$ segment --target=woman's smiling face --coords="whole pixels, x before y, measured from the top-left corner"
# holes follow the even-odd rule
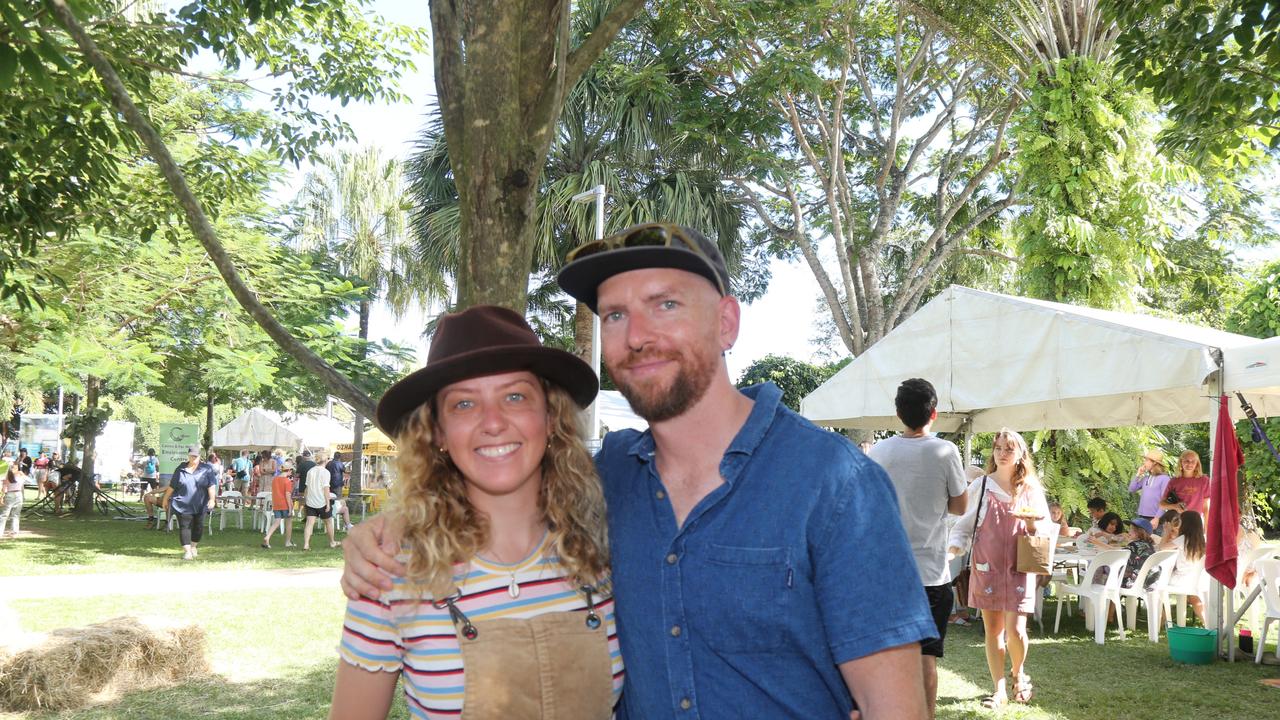
[[[485,498],[527,493],[536,499],[541,483],[541,464],[548,442],[550,427],[546,394],[539,378],[529,371],[518,371],[463,380],[446,386],[437,396],[439,431],[442,446],[466,480],[469,497],[482,506]]]

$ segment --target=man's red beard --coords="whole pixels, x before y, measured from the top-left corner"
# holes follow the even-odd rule
[[[652,383],[630,383],[617,373],[613,373],[613,379],[635,413],[650,423],[662,422],[680,416],[699,401],[705,394],[714,375],[716,359],[701,358],[694,354],[685,354],[674,351],[649,350],[640,353],[629,352],[622,369],[659,360],[671,361],[677,364],[678,372],[667,388],[653,387]]]

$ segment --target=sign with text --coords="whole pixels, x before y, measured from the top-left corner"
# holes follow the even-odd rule
[[[159,455],[160,471],[167,475],[172,473],[174,468],[187,461],[187,446],[199,444],[200,427],[196,424],[186,423],[160,423],[160,442]]]

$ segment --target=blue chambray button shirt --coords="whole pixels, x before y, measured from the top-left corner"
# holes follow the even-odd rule
[[[633,430],[609,433],[597,458],[606,493],[619,640],[627,669],[621,717],[637,720],[664,718],[847,718],[853,704],[837,665],[894,646],[937,636],[899,515],[896,497],[885,472],[840,435],[821,430],[780,404],[781,391],[769,383],[742,391],[756,403],[719,465],[724,482],[693,508],[679,528],[657,471],[653,436]]]

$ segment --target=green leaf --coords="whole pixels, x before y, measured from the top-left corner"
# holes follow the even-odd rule
[[[38,55],[30,49],[25,49],[18,54],[20,63],[27,74],[38,87],[46,92],[52,92],[53,87],[47,71]]]
[[[16,73],[18,62],[18,56],[13,47],[7,44],[0,44],[0,90],[5,90],[12,86],[13,79]]]

